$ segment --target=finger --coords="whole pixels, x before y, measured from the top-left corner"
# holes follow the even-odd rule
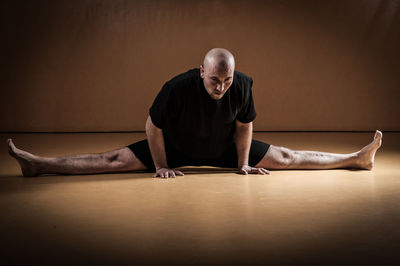
[[[259,170],[256,168],[251,168],[250,171],[251,174],[259,174]]]
[[[175,173],[180,176],[183,176],[184,175],[183,172],[179,171],[180,170],[175,170]]]
[[[249,173],[254,174],[258,174],[259,173],[258,168],[251,168],[249,171]]]
[[[264,168],[259,168],[261,169],[262,169],[262,170],[265,174],[269,174],[269,171]]]
[[[270,173],[270,171],[263,168],[263,170],[268,176]]]
[[[268,174],[268,170],[267,172],[264,168],[254,168],[257,169],[257,173],[265,175],[266,174]]]
[[[170,177],[175,178],[176,176],[174,171],[171,171],[170,176]]]
[[[255,174],[260,174],[264,175],[265,173],[260,169],[262,168],[252,168],[252,173]]]
[[[249,174],[248,173],[245,169],[241,169],[240,172],[245,175]]]
[[[165,172],[165,178],[168,178],[169,176],[169,172]]]

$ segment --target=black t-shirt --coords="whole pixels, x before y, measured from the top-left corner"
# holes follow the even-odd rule
[[[222,98],[218,100],[214,100],[208,93],[205,88],[201,77],[199,68],[195,68],[179,75],[166,82],[158,94],[151,107],[149,112],[154,125],[162,129],[166,148],[172,148],[180,152],[193,159],[213,159],[223,154],[224,152],[234,140],[236,124],[235,126],[235,119],[245,124],[255,120],[256,114],[251,89],[253,81],[250,77],[238,71],[234,71],[233,82]]]

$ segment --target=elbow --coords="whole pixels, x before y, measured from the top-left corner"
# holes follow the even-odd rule
[[[150,130],[151,123],[150,125],[151,122],[151,119],[149,115],[148,117],[145,124],[145,127],[146,135]]]
[[[242,123],[237,123],[236,128],[236,136],[240,136],[238,137],[245,136],[251,136],[253,131],[252,122],[244,124]]]
[[[154,135],[154,134],[162,132],[162,130],[155,126],[152,121],[150,116],[148,116],[145,126],[146,135],[148,136],[149,135]]]
[[[251,130],[253,126],[253,122],[245,123],[239,122],[241,121],[236,120],[236,128],[239,129],[249,130],[249,129]]]

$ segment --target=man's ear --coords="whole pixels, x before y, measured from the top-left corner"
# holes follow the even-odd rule
[[[200,74],[201,78],[205,79],[204,78],[204,69],[203,65],[204,64],[200,65]]]

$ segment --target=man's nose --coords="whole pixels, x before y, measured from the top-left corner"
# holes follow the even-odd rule
[[[217,90],[221,92],[225,91],[224,90],[224,84],[220,84],[222,85],[217,85]]]

